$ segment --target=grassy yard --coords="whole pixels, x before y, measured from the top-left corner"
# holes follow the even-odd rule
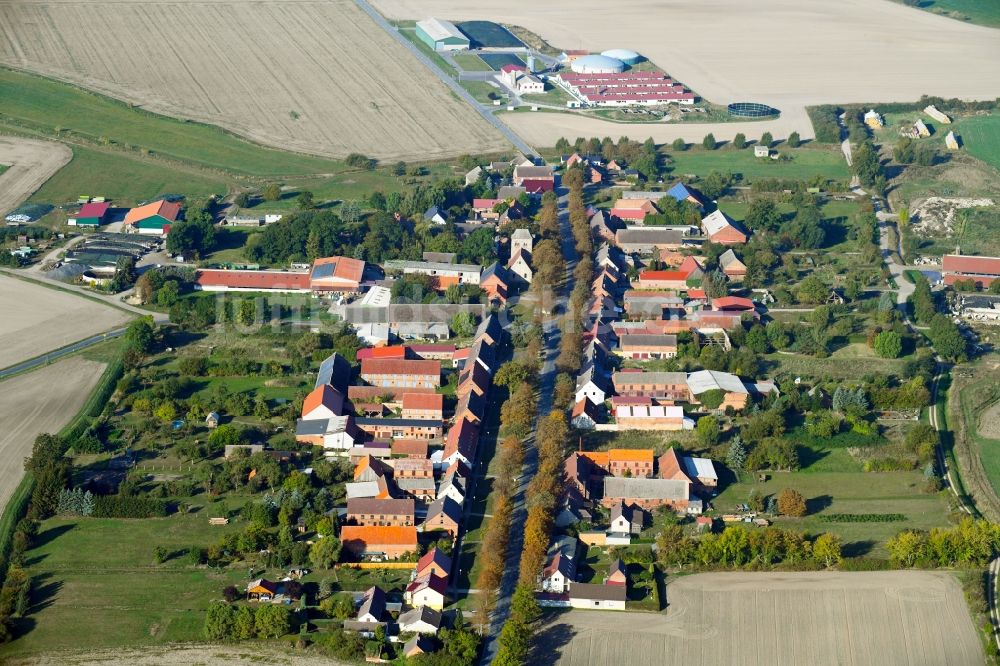
[[[333,160],[264,148],[244,140],[215,127],[170,118],[138,110],[118,101],[65,84],[35,76],[0,68],[0,86],[5,92],[0,98],[0,119],[47,133],[53,133],[59,128],[98,143],[108,142],[144,149],[182,161],[241,174],[260,176],[296,175],[337,172],[346,170],[345,164]]]
[[[494,98],[491,98],[490,95],[500,96],[503,93],[499,89],[485,82],[479,81],[462,81],[461,85],[478,101],[485,104],[491,104]]]
[[[221,590],[228,584],[240,585],[248,574],[244,568],[217,571],[206,567],[189,565],[183,551],[193,545],[203,546],[219,541],[225,533],[240,529],[237,525],[208,526],[208,509],[197,513],[146,520],[86,519],[52,519],[42,522],[35,547],[26,554],[29,571],[35,582],[30,616],[26,621],[32,630],[0,649],[0,658],[58,649],[87,649],[111,646],[155,644],[202,639],[203,612],[211,600],[221,598]],[[153,547],[162,546],[179,555],[161,564],[154,564]]]
[[[747,501],[751,491],[756,490],[764,496],[775,495],[785,488],[793,488],[806,496],[809,513],[805,518],[777,518],[778,526],[814,533],[834,532],[843,540],[847,554],[854,556],[885,556],[884,542],[902,529],[927,529],[948,524],[947,500],[940,494],[925,494],[921,492],[925,480],[920,472],[865,473],[857,471],[814,471],[807,467],[800,471],[788,473],[769,473],[767,482],[759,483],[747,475],[739,482],[728,485],[712,503],[720,513],[734,511],[737,505]],[[906,520],[884,523],[844,523],[823,521],[823,515],[837,514],[902,513]],[[846,450],[830,455],[847,456]]]
[[[836,350],[826,358],[820,358],[793,353],[773,353],[765,355],[769,376],[800,376],[804,378],[829,379],[855,379],[864,374],[900,374],[906,363],[906,359],[884,359],[877,356],[863,343],[850,343]]]
[[[222,180],[202,172],[180,170],[154,160],[123,152],[99,150],[73,146],[74,157],[71,162],[60,170],[30,197],[29,201],[59,204],[76,201],[79,195],[104,196],[115,200],[116,205],[134,204],[163,194],[183,194],[189,197],[203,197],[213,194],[225,194],[229,186]]]
[[[846,180],[849,176],[848,168],[839,149],[816,145],[807,145],[793,150],[782,144],[775,149],[780,153],[791,157],[790,161],[774,160],[754,157],[752,148],[737,150],[726,147],[715,150],[706,150],[699,146],[694,146],[685,151],[669,151],[674,176],[686,174],[705,175],[713,171],[728,171],[738,174],[749,180],[757,178],[808,179],[818,176],[827,179]]]
[[[452,56],[453,60],[465,71],[492,71],[492,68],[477,55],[472,53],[457,53]]]
[[[588,450],[605,450],[613,448],[634,449],[653,449],[656,455],[660,455],[673,445],[683,449],[689,449],[697,446],[694,431],[651,431],[627,430],[616,432],[602,432],[590,431],[583,435],[583,449]]]
[[[1000,495],[1000,429],[995,426],[996,403],[1000,398],[1000,392],[997,388],[1000,377],[995,369],[984,363],[980,363],[970,369],[975,373],[972,379],[958,378],[953,390],[958,392],[960,414],[952,414],[951,419],[958,417],[962,419],[962,429],[973,449],[972,453],[979,456],[987,479],[995,494]],[[953,421],[957,432],[959,424],[957,421]]]

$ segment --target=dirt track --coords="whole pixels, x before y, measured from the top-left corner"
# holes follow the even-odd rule
[[[84,86],[153,111],[215,124],[265,144],[310,153],[340,157],[354,151],[378,158],[427,159],[508,148],[498,131],[448,91],[438,79],[349,0],[208,1],[108,0],[61,1],[0,0],[0,62]],[[169,39],[161,38],[160,29],[168,26]],[[115,46],[109,52],[109,35]]]
[[[56,433],[78,413],[104,369],[104,364],[76,357],[63,360],[41,369],[0,382],[0,512],[23,476],[23,459],[30,454],[35,437],[41,433]]]
[[[6,136],[0,136],[0,163],[11,167],[0,176],[0,219],[16,208],[52,176],[72,159],[72,152],[66,145],[54,142]]]
[[[596,666],[613,663],[650,666],[666,663],[688,664],[779,665],[965,666],[984,663],[984,655],[957,580],[949,573],[909,571],[852,573],[736,573],[702,574],[678,579],[667,587],[668,612],[660,615],[604,611],[574,611],[560,614],[539,631],[533,663],[566,666]]]
[[[756,0],[631,0],[611,3],[600,0],[559,1],[511,0],[500,6],[487,3],[455,3],[448,0],[372,0],[389,18],[420,18],[431,15],[451,19],[491,19],[528,28],[557,48],[601,50],[625,47],[639,52],[712,102],[753,101],[767,103],[783,111],[783,117],[771,124],[755,123],[749,137],[767,130],[781,138],[794,128],[804,137],[813,135],[802,107],[812,104],[917,100],[922,94],[990,99],[1000,96],[1000,68],[979,65],[1000,62],[1000,30],[965,24],[884,0]],[[518,115],[509,123],[531,141],[551,145],[559,136],[650,136],[648,127],[572,119],[557,124],[544,113]],[[678,135],[698,141],[710,130],[721,140],[740,130],[729,124],[664,127],[651,135],[665,141]]]
[[[118,666],[124,664],[131,666],[188,666],[195,664],[202,666],[343,666],[341,662],[312,653],[281,651],[272,646],[256,645],[242,647],[230,645],[186,645],[155,647],[146,647],[141,650],[104,650],[76,653],[60,653],[23,659],[11,659],[5,662],[9,666]]]
[[[83,297],[0,274],[0,312],[4,313],[0,321],[0,368],[4,368],[102,332],[107,331],[129,320],[131,316],[126,312]]]

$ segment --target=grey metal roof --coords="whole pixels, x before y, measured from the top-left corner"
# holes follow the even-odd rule
[[[616,585],[588,584],[572,582],[570,586],[569,594],[570,598],[594,600],[613,601],[619,601],[624,602],[627,598],[627,590],[626,586]]]
[[[671,229],[662,229],[648,228],[646,229],[626,229],[617,231],[617,242],[620,244],[644,244],[663,243],[680,245],[683,241],[682,235],[679,231]]]
[[[625,333],[620,338],[619,343],[621,347],[628,345],[655,346],[676,347],[677,343],[677,336],[672,334],[643,334]]]
[[[315,389],[324,384],[329,384],[342,394],[347,394],[347,388],[350,384],[352,372],[352,367],[351,363],[337,353],[333,353],[321,363],[314,386]]]
[[[296,435],[303,436],[309,436],[324,435],[327,430],[329,419],[314,419],[308,420],[298,419],[296,423]]]
[[[604,479],[604,498],[620,498],[682,500],[688,499],[689,484],[684,481],[672,479],[640,478],[610,477]]]
[[[687,374],[683,372],[616,372],[613,376],[613,382],[616,387],[627,385],[642,384],[675,385],[687,383]]]
[[[399,615],[397,622],[401,628],[414,624],[421,621],[436,627],[440,627],[442,614],[440,612],[425,606],[421,606],[407,611]]]
[[[354,420],[356,425],[360,426],[365,425],[376,425],[383,424],[389,426],[412,427],[442,427],[442,420],[424,419],[385,418],[356,417]]]

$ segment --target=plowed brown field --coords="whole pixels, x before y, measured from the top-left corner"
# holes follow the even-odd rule
[[[666,615],[603,611],[573,611],[557,615],[539,631],[532,663],[574,666],[689,664],[851,666],[970,666],[984,663],[984,655],[956,577],[944,572],[900,571],[894,572],[726,573],[693,575],[675,581],[666,588],[669,606]]]
[[[379,158],[430,159],[509,147],[499,134],[349,0],[305,1],[210,0],[206,1],[0,0],[0,62],[77,84],[160,113],[211,123],[268,145],[338,158],[355,151]]]

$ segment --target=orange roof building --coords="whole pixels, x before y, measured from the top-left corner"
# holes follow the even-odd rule
[[[361,260],[339,256],[319,258],[314,261],[310,277],[311,288],[315,292],[351,292],[359,290],[364,274],[365,262]]]
[[[360,377],[371,385],[392,388],[435,388],[440,386],[441,361],[433,360],[380,359],[372,358],[362,360]]]
[[[304,401],[302,411],[302,420],[322,419],[343,415],[344,398],[338,391],[328,384],[322,384],[307,395]]]
[[[171,225],[177,221],[181,208],[181,204],[162,200],[133,208],[125,215],[124,224],[127,231],[144,234],[161,235],[168,233]]]
[[[654,457],[652,449],[609,449],[608,471],[615,476],[627,476],[648,478],[654,475]]]
[[[435,393],[404,393],[402,397],[402,418],[427,419],[443,419],[443,395]]]
[[[417,535],[416,528],[412,526],[358,526],[346,525],[341,528],[340,538],[344,549],[356,557],[373,556],[379,556],[391,559],[396,559],[407,553],[417,551]]]

